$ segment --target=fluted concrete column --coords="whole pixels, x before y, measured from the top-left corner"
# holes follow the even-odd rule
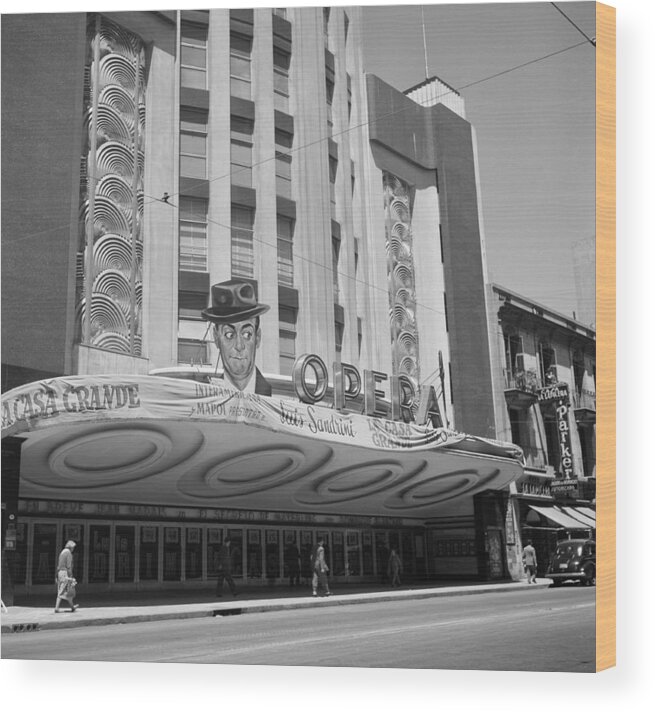
[[[297,188],[297,215],[294,239],[295,266],[299,295],[296,353],[310,352],[318,354],[329,364],[335,354],[330,198],[325,80],[325,59],[321,8],[293,8],[294,31],[293,44],[293,88],[292,109],[295,121],[294,156],[292,167],[292,179]]]

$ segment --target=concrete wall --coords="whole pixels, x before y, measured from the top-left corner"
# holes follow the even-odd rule
[[[412,183],[417,188],[413,219],[418,227],[415,233],[417,299],[423,306],[419,328],[426,333],[427,348],[420,348],[421,379],[438,369],[438,351],[442,350],[446,376],[448,405],[453,401],[450,424],[462,431],[486,437],[495,437],[495,421],[485,294],[486,272],[474,137],[471,125],[462,117],[440,104],[424,108],[372,75],[368,75],[367,80],[372,154],[377,165]],[[429,207],[424,189],[430,185],[437,189],[430,195],[439,202],[433,207]],[[440,226],[443,261],[434,254]]]
[[[157,47],[153,47],[150,60],[146,98],[146,119],[144,191],[147,196],[160,197],[166,192],[174,197],[167,203],[148,198],[144,201],[143,328],[143,355],[149,359],[151,368],[167,366],[177,363],[177,303],[178,227],[177,172],[179,148],[179,111],[175,77],[178,65],[175,56]]]
[[[469,123],[442,105],[429,108],[435,140],[442,226],[444,267],[447,301],[448,330],[452,357],[451,368],[456,429],[484,437],[495,437],[495,424],[485,295],[486,273],[482,243],[481,218],[479,207],[474,138]]]
[[[19,367],[50,375],[71,373],[75,327],[74,290],[78,224],[80,165],[83,135],[82,113],[86,15],[82,13],[66,14],[2,15],[2,341],[3,389],[7,372]]]

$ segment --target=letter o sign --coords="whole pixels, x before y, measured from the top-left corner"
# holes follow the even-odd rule
[[[305,354],[295,361],[292,376],[295,390],[298,398],[303,402],[313,404],[323,399],[326,395],[328,384],[328,372],[326,366],[320,357],[313,354]]]

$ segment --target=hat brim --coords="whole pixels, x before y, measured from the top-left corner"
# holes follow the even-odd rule
[[[245,309],[228,312],[220,311],[210,307],[203,310],[201,313],[204,319],[214,323],[236,323],[241,322],[262,314],[266,312],[270,309],[269,305],[261,304]]]

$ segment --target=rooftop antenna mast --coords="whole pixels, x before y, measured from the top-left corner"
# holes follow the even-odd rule
[[[425,67],[425,75],[426,81],[429,77],[428,63],[427,52],[427,48],[425,27],[424,12],[424,7],[425,6],[421,5],[421,19],[423,38],[424,53]]]

